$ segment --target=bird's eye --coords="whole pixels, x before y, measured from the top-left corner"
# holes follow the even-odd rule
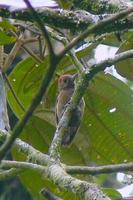
[[[64,83],[67,83],[67,79],[64,79]]]

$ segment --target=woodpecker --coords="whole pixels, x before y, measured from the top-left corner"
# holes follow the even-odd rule
[[[68,103],[69,103],[74,91],[75,87],[75,80],[77,76],[77,73],[76,75],[64,74],[66,75],[61,75],[58,80],[58,84],[59,94],[57,98],[56,109],[56,124],[58,124],[65,110]],[[77,132],[80,125],[81,120],[83,116],[85,103],[84,104],[84,99],[82,98],[79,104],[72,114],[72,118],[69,124],[68,123],[68,128],[66,129],[63,137],[62,140],[61,144],[65,146],[71,144],[71,143]]]

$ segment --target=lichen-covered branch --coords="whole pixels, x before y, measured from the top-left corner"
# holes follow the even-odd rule
[[[69,0],[72,4],[73,2],[74,7],[85,10],[92,12],[90,13],[95,13],[99,14],[107,12],[105,13],[112,13],[122,10],[126,9],[133,5],[133,2],[130,0],[112,0],[114,1],[110,0],[81,0],[82,1],[74,0]]]
[[[43,153],[42,153],[34,148],[32,146],[18,138],[17,138],[14,143],[14,147],[21,153],[22,153],[27,156],[28,159],[31,160],[32,160],[32,162],[41,164],[42,165],[46,165],[48,164],[50,159],[49,160],[49,156]],[[9,137],[9,133],[5,131],[2,131],[1,129],[0,134],[0,141],[4,142],[7,137]]]
[[[11,167],[17,168],[21,168],[26,169],[27,168],[32,169],[34,166],[33,162],[34,163],[38,163],[35,165],[36,170],[41,169],[41,170],[45,169],[44,166],[45,164],[45,168],[50,162],[50,157],[47,155],[40,152],[31,146],[27,143],[19,139],[16,139],[14,146],[20,152],[21,152],[27,156],[33,163],[28,163],[22,162],[23,163],[24,163],[22,167],[21,163],[20,161],[19,164],[15,161],[7,161],[7,164],[6,161],[2,161],[3,166],[10,168]],[[133,164],[132,162],[130,163],[125,163],[110,165],[96,166],[92,167],[84,166],[71,166],[63,164],[63,163],[61,164],[66,171],[71,174],[84,174],[93,175],[105,173],[123,172],[128,171],[133,171]],[[9,133],[1,131],[0,134],[0,141],[4,141],[6,136]],[[39,164],[39,168],[38,166]],[[23,167],[24,165],[24,168]]]
[[[79,196],[80,196],[81,199],[88,200],[110,200],[110,198],[106,196],[96,184],[85,182],[87,181],[82,181],[78,179],[74,178],[66,173],[65,170],[58,164],[54,163],[48,167],[48,176],[52,179],[54,183],[60,186],[62,188],[67,190],[65,191],[70,191],[74,193]]]
[[[33,168],[34,164],[22,162],[10,161],[2,161],[2,166],[9,167],[16,167],[20,169],[30,169],[39,171],[38,170],[44,173],[45,172],[50,179],[51,180],[55,183],[57,184],[58,182],[59,187],[61,187],[66,190],[68,190],[74,193],[83,197],[83,199],[87,199],[94,200],[96,196],[97,198],[97,199],[101,200],[106,199],[104,200],[109,200],[109,198],[105,196],[102,192],[95,184],[91,184],[84,181],[81,181],[68,175],[63,168],[55,163],[53,163],[53,160],[49,159],[50,158],[46,155],[44,155],[40,152],[36,150],[32,147],[26,143],[20,140],[21,139],[16,139],[15,144],[16,147],[24,153],[29,154],[29,158],[30,157],[35,159],[35,162],[40,162],[41,164],[43,163],[48,165],[47,168],[47,170],[43,170],[46,169],[42,166],[35,165],[35,169]],[[3,140],[5,139],[5,133],[1,131],[1,135],[0,135]]]
[[[88,12],[84,11],[73,11],[58,9],[42,8],[44,9],[38,10],[37,11],[37,12],[41,19],[43,23],[44,23],[50,26],[58,28],[69,29],[75,31],[76,29],[76,32],[81,30],[81,31],[86,29],[87,27],[96,23],[102,19],[112,16],[114,15],[109,14],[98,16],[100,15],[94,15]],[[131,16],[124,20],[118,21],[116,27],[116,23],[113,23],[108,26],[108,28],[105,27],[97,33],[97,34],[101,34],[107,32],[109,33],[113,31],[119,31],[127,29],[132,29],[133,27],[133,17]],[[27,10],[25,10],[21,11],[21,10],[12,12],[7,9],[0,8],[0,16],[6,18],[11,18],[20,20],[33,22],[33,19]]]

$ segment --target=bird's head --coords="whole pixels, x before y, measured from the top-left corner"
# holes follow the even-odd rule
[[[58,80],[58,84],[59,90],[63,90],[67,89],[74,88],[74,81],[77,76],[77,74],[73,75],[67,74],[63,75],[61,75]]]

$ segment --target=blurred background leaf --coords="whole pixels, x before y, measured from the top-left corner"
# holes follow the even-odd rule
[[[6,32],[2,31],[0,31],[0,45],[6,45],[12,43],[16,41],[16,38],[12,36],[9,36]]]

